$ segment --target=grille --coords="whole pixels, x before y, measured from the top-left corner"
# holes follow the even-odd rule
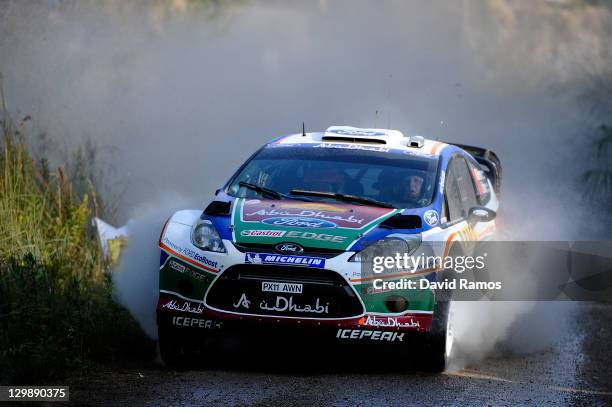
[[[342,286],[342,278],[335,273],[336,276],[325,272],[321,273],[314,272],[309,274],[303,273],[295,269],[285,271],[283,270],[273,270],[273,272],[269,272],[269,270],[259,269],[261,270],[243,270],[236,273],[237,280],[253,280],[283,282],[307,284],[314,284],[332,286]],[[231,278],[234,276],[230,276],[227,278]]]
[[[243,264],[230,267],[215,281],[208,294],[206,301],[208,305],[221,310],[246,314],[286,317],[318,318],[322,319],[354,317],[363,314],[363,306],[356,293],[339,274],[330,270],[299,267]],[[264,282],[267,287],[274,286],[276,290],[264,290]],[[283,287],[292,291],[282,291]]]
[[[236,248],[241,252],[256,252],[265,253],[276,252],[273,245],[265,244],[242,243],[238,244],[237,243],[233,243]],[[321,257],[327,258],[331,258],[343,253],[345,252],[343,250],[320,248],[308,247],[304,246],[304,252],[295,255],[315,255]]]

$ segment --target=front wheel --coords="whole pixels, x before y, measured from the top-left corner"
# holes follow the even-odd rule
[[[426,344],[426,348],[424,364],[424,369],[430,372],[437,373],[441,373],[447,368],[450,361],[454,338],[453,334],[451,301],[438,301],[434,308],[434,318],[430,330],[427,335]]]
[[[193,358],[196,350],[186,344],[185,338],[181,338],[180,332],[170,327],[159,326],[158,331],[158,342],[161,356],[166,366],[180,369],[188,367],[193,362]]]

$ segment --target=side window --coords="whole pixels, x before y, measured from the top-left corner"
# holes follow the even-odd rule
[[[479,168],[475,165],[471,163],[468,163],[469,168],[473,179],[476,196],[478,201],[480,205],[486,205],[491,198],[491,193],[488,181],[484,171]]]
[[[459,188],[457,180],[457,170],[456,159],[453,159],[449,164],[446,174],[445,196],[445,200],[448,207],[448,220],[451,222],[463,217],[461,199],[459,192]]]
[[[470,208],[479,204],[476,195],[472,178],[466,161],[461,157],[458,161],[458,173],[457,171],[459,188],[462,202],[462,206],[464,213],[466,217]]]
[[[440,223],[445,223],[449,221],[448,214],[448,206],[445,198],[444,200],[443,198],[442,208],[442,212],[441,216]]]
[[[448,167],[446,182],[446,200],[448,204],[449,219],[451,222],[461,218],[467,217],[468,212],[471,207],[478,205],[473,182],[466,161],[460,157],[456,157],[451,160]]]

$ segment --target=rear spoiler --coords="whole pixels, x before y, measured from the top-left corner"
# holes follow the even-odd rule
[[[493,151],[478,147],[453,143],[447,143],[458,147],[472,155],[482,168],[491,182],[496,193],[499,195],[501,190],[502,170],[501,163],[498,157]]]

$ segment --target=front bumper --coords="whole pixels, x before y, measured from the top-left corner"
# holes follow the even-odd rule
[[[160,270],[160,295],[157,307],[157,318],[159,326],[170,326],[187,331],[219,331],[252,324],[275,331],[284,328],[304,327],[311,331],[330,331],[326,335],[341,340],[390,340],[388,335],[381,336],[375,332],[428,332],[433,316],[433,303],[429,293],[412,293],[411,307],[402,312],[390,312],[385,305],[385,299],[392,295],[405,294],[396,292],[372,292],[365,283],[358,282],[361,273],[359,264],[346,262],[352,254],[347,252],[337,256],[326,258],[324,267],[319,268],[246,263],[245,254],[228,245],[228,253],[218,270],[208,270],[199,268],[171,250],[162,248],[162,266]]]

